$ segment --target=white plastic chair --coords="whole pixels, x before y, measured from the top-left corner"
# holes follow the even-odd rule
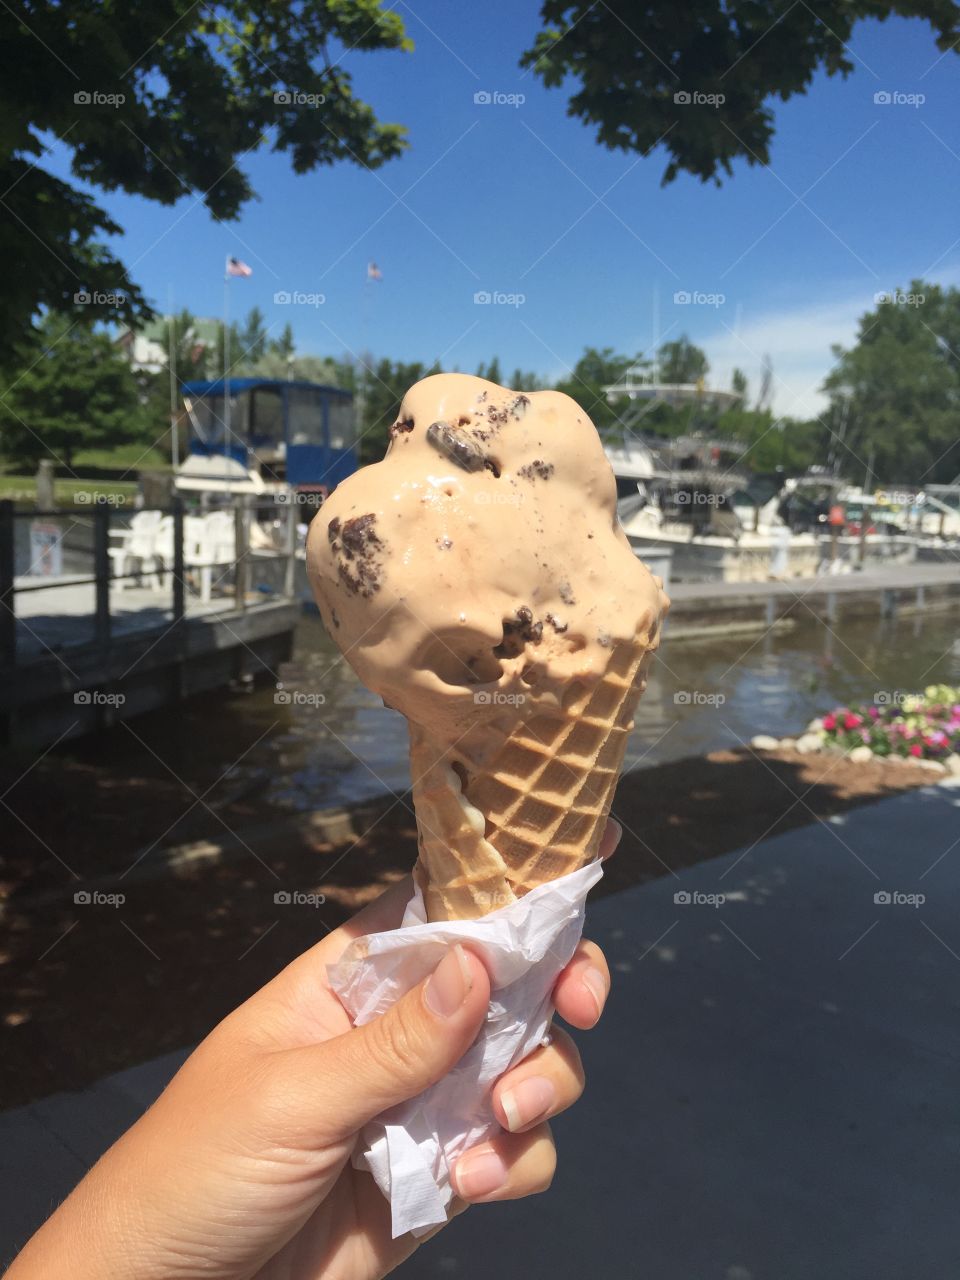
[[[232,512],[217,511],[206,514],[196,532],[196,563],[199,567],[201,599],[206,603],[210,600],[212,592],[212,577],[214,569],[218,571],[218,581],[223,576],[225,568],[231,566],[236,558],[235,518]]]
[[[111,562],[111,576],[118,581],[114,584],[121,590],[138,581],[144,573],[150,574],[155,583],[157,566],[156,537],[163,518],[161,511],[150,510],[134,513],[128,529],[110,529],[110,536],[119,539],[119,545],[110,547],[108,552]]]

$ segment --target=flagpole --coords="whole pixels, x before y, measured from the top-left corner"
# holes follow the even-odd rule
[[[179,466],[178,409],[177,388],[175,316],[173,306],[173,292],[171,284],[168,288],[168,305],[170,314],[168,336],[168,354],[171,434],[171,454],[172,468],[175,474]]]
[[[230,341],[229,318],[229,257],[225,260],[224,279],[224,327],[223,340],[224,362],[223,380],[224,384],[224,431],[225,449],[229,451],[230,445],[231,419],[230,394]]]
[[[370,268],[368,264],[366,277],[362,288],[361,303],[361,376],[359,381],[355,416],[358,440],[364,431],[367,399],[369,355],[368,344],[368,326],[371,285]]]

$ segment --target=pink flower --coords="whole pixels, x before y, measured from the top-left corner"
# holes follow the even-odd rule
[[[858,727],[862,724],[862,717],[849,711],[844,718],[843,725],[846,730],[852,730]]]
[[[868,713],[871,719],[875,721],[879,719],[880,713],[879,708],[875,706],[871,706],[868,710]]]
[[[923,753],[923,749],[921,745],[916,742],[909,747],[909,755],[916,757],[920,757]]]
[[[832,712],[823,717],[823,729],[830,732],[836,728],[836,717]]]

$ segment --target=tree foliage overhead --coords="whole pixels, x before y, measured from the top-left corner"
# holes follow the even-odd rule
[[[584,0],[544,0],[541,11],[544,28],[520,61],[551,87],[560,87],[569,76],[579,83],[569,100],[568,113],[596,129],[598,140],[608,148],[646,152],[661,142],[670,156],[663,179],[669,183],[681,170],[718,183],[720,170],[732,174],[732,162],[740,157],[752,164],[767,164],[774,127],[768,100],[805,93],[817,71],[847,76],[855,67],[847,45],[858,19],[884,19],[893,14],[928,21],[944,53],[960,41],[960,7],[951,0],[821,0],[814,6],[792,0],[607,0],[599,4]]]
[[[78,291],[91,294],[87,319],[143,320],[150,308],[125,267],[100,240],[122,230],[88,194],[46,172],[41,159],[51,137],[71,151],[73,176],[85,184],[140,196],[169,206],[186,195],[202,201],[216,219],[233,219],[254,193],[242,166],[245,156],[264,145],[288,154],[298,174],[347,158],[374,169],[406,147],[402,125],[379,122],[371,106],[354,96],[351,77],[340,61],[340,49],[410,49],[401,18],[375,0],[226,0],[216,6],[173,0],[118,5],[111,0],[70,0],[69,4],[37,3],[0,7],[0,184],[4,207],[0,225],[0,248],[5,266],[5,304],[0,316],[0,353],[22,337],[39,307],[70,312]]]
[[[834,347],[838,363],[823,385],[831,400],[830,424],[836,453],[843,468],[863,473],[872,465],[873,474],[890,482],[951,483],[960,472],[960,291],[915,280],[907,293],[898,289],[860,319],[857,343],[850,350]]]

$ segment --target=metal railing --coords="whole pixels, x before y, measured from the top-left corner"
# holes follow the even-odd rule
[[[175,498],[171,506],[138,508],[172,517],[172,561],[124,573],[112,573],[110,551],[111,519],[125,514],[103,503],[81,513],[69,508],[18,510],[11,500],[0,501],[0,663],[11,667],[17,662],[17,595],[61,589],[65,586],[94,586],[93,643],[109,645],[112,631],[111,586],[119,582],[139,581],[146,576],[171,577],[172,623],[177,623],[186,616],[188,576],[199,570],[224,569],[216,584],[233,574],[233,612],[247,610],[250,585],[250,553],[255,550],[257,563],[285,561],[280,599],[294,598],[298,507],[295,502],[240,495],[231,502],[197,513],[205,516],[212,510],[232,510],[234,515],[234,544],[232,560],[188,561],[185,554],[185,519],[190,513],[180,498]],[[66,585],[61,574],[55,580],[16,581],[16,521],[33,520],[74,520],[70,530],[92,519],[92,572],[88,576],[71,574]],[[261,510],[269,510],[275,520],[283,512],[282,546],[273,552],[265,547],[250,548],[251,521]]]

